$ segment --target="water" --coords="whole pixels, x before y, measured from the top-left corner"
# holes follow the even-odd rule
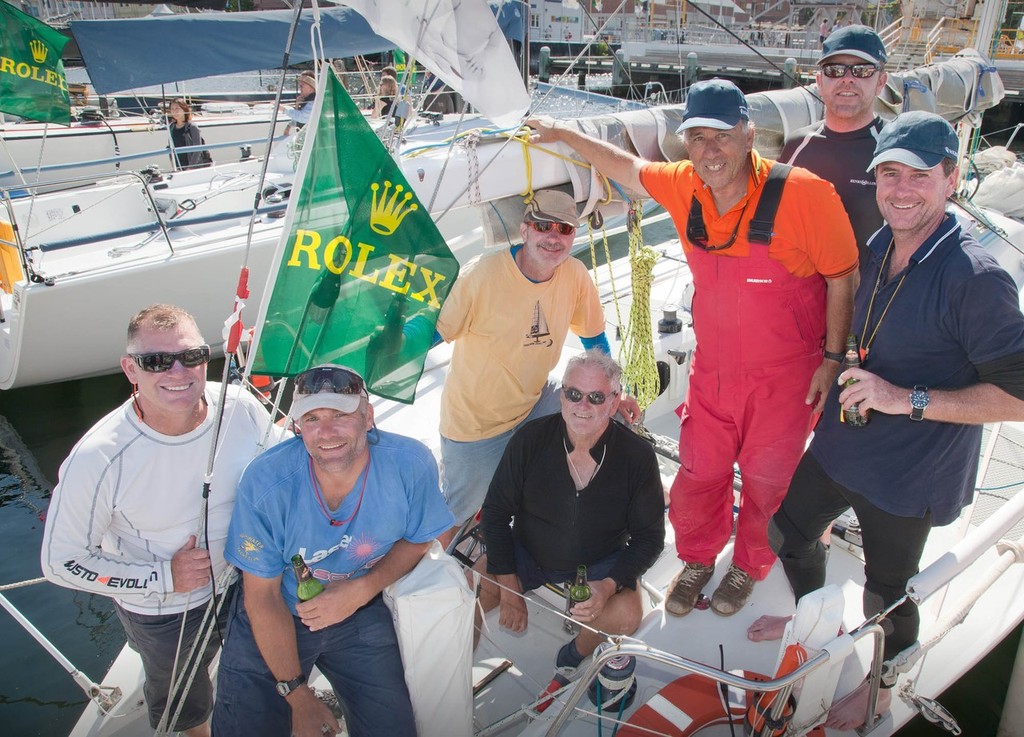
[[[129,384],[119,375],[0,393],[0,536],[7,554],[0,558],[0,583],[5,584],[40,577],[38,558],[42,537],[42,519],[60,463],[87,428],[129,396]],[[87,700],[70,676],[4,611],[0,614],[0,734],[13,737],[51,737],[69,734]],[[44,583],[4,594],[78,669],[99,683],[125,642],[109,600]],[[940,700],[958,719],[965,735],[976,737],[995,735],[1020,632],[1020,628]],[[920,719],[900,732],[901,737],[935,737],[946,733]],[[669,219],[648,227],[645,240],[653,245],[675,234]],[[613,256],[625,253],[625,239],[619,236],[613,244]],[[210,376],[220,376],[220,367],[213,367]]]

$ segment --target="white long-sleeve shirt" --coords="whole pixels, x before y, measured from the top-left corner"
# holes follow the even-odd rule
[[[203,424],[185,435],[169,436],[154,431],[137,417],[130,400],[96,423],[76,445],[62,465],[47,515],[41,553],[41,565],[45,577],[58,585],[110,596],[129,611],[150,615],[178,613],[205,603],[211,595],[211,585],[186,593],[174,593],[170,559],[199,528],[204,476],[207,467],[220,384],[208,383],[205,392],[209,410]],[[271,417],[255,397],[233,385],[227,390],[224,418],[212,479],[207,526],[211,559],[216,575],[226,567],[223,550],[239,478],[246,465],[257,454]]]

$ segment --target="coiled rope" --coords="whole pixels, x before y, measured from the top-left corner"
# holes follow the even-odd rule
[[[631,203],[627,216],[627,226],[629,237],[629,256],[633,296],[628,320],[622,338],[619,360],[623,367],[623,379],[642,410],[650,406],[659,394],[659,379],[654,353],[650,302],[654,267],[659,255],[653,248],[644,245],[641,227],[641,210],[636,203]]]

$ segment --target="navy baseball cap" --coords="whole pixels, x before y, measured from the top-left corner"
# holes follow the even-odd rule
[[[731,129],[742,121],[749,121],[749,113],[746,99],[742,91],[731,82],[716,78],[699,82],[691,86],[686,97],[683,121],[676,132],[696,127],[708,127],[720,130]]]
[[[948,122],[937,114],[921,111],[912,111],[900,115],[885,125],[878,137],[874,157],[866,171],[872,171],[879,163],[898,162],[919,170],[927,170],[939,165],[946,158],[956,161],[958,156],[959,142],[956,132]]]
[[[841,55],[850,55],[861,59],[865,61],[881,65],[886,62],[887,56],[883,42],[877,33],[869,27],[862,25],[852,25],[839,28],[833,32],[824,40],[819,65],[831,57]]]

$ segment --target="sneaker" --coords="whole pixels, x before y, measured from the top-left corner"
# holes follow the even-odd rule
[[[535,709],[537,713],[543,713],[553,702],[553,696],[563,688],[571,683],[576,677],[578,670],[577,668],[563,667],[556,667],[554,676],[551,681],[538,697],[542,699],[538,702]]]
[[[691,563],[685,563],[683,568],[671,582],[665,604],[666,611],[675,616],[683,616],[689,613],[694,607],[703,589],[712,577],[714,570],[714,566]]]
[[[572,682],[581,671],[581,666],[586,658],[580,655],[574,646],[575,640],[571,640],[560,649],[556,657],[556,665],[554,677],[540,695],[540,697],[551,696]],[[538,703],[536,707],[536,713],[543,713],[553,702],[553,698],[546,698]]]
[[[711,609],[717,614],[724,616],[731,616],[744,607],[752,592],[755,582],[749,574],[732,563],[725,576],[713,594],[711,601]]]

